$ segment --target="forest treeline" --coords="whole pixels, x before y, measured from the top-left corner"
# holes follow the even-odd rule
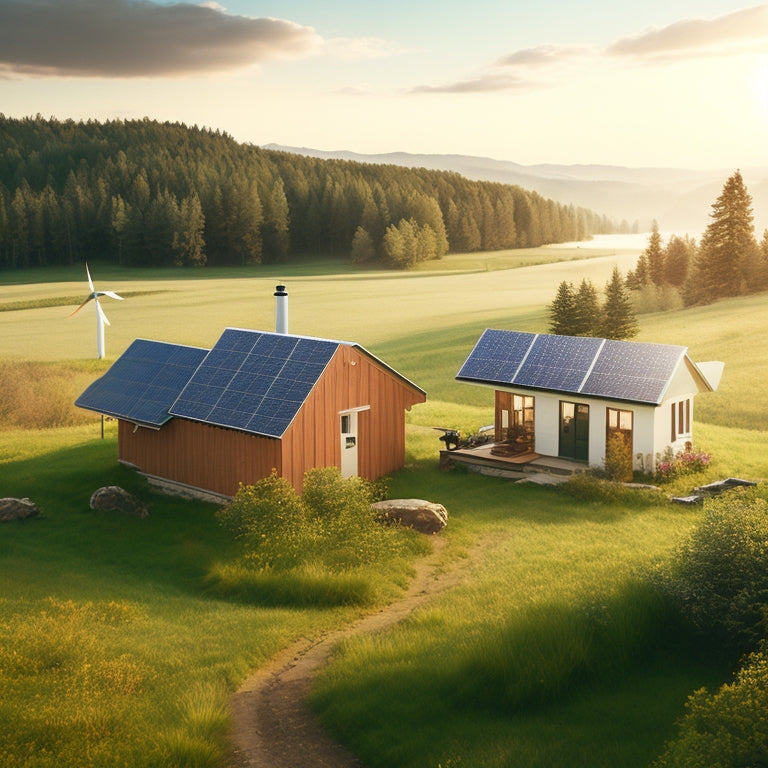
[[[588,210],[555,202],[515,186],[469,180],[456,173],[312,158],[239,143],[223,132],[149,120],[88,122],[37,118],[12,119],[0,114],[0,268],[27,268],[95,260],[130,266],[242,265],[286,262],[298,256],[330,256],[400,268],[449,253],[527,247],[583,239],[613,230],[613,221]]]
[[[638,305],[648,312],[710,303],[721,298],[752,294],[768,290],[768,230],[764,231],[759,243],[755,233],[752,199],[738,169],[725,181],[721,194],[712,205],[709,223],[698,243],[691,238],[672,235],[665,246],[654,220],[646,249],[640,254],[634,269],[627,274],[625,285],[638,295]]]

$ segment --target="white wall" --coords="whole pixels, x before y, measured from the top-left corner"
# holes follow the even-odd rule
[[[652,406],[615,402],[579,396],[540,394],[535,394],[535,449],[537,453],[550,456],[557,456],[559,451],[559,425],[561,400],[589,405],[589,466],[603,466],[605,457],[606,430],[607,418],[606,413],[608,406],[633,412],[633,462],[636,469],[648,468],[647,463],[649,454],[651,462],[655,461],[655,453],[663,450],[666,444],[659,447],[660,435],[667,434],[667,444],[670,428],[668,413],[665,433],[655,425],[658,408]],[[643,458],[638,460],[638,454],[642,454]]]

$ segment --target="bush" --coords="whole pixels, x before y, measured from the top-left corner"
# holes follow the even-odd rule
[[[671,481],[680,476],[694,474],[704,471],[709,465],[711,461],[711,455],[707,453],[696,451],[688,444],[685,449],[674,454],[670,446],[662,455],[657,454],[656,479],[661,482]]]
[[[629,441],[621,432],[612,432],[609,436],[606,444],[605,471],[608,479],[618,482],[631,482],[633,478],[632,451]]]
[[[267,604],[370,604],[392,587],[386,583],[387,573],[397,571],[397,563],[423,549],[413,532],[384,526],[377,522],[370,504],[386,493],[382,482],[372,483],[357,477],[342,479],[338,468],[316,468],[305,473],[303,495],[299,496],[289,482],[273,474],[251,486],[243,486],[230,504],[218,513],[221,522],[243,545],[243,557],[236,562],[216,565],[209,570],[208,585],[218,593]]]
[[[757,489],[708,500],[705,506],[705,517],[680,549],[668,577],[668,586],[678,601],[682,611],[718,648],[738,654],[754,650],[765,635],[768,606],[768,501],[758,495],[763,491]]]
[[[218,513],[220,522],[238,538],[243,540],[247,556],[257,567],[269,566],[279,569],[293,566],[300,560],[306,541],[308,524],[305,510],[300,498],[291,484],[273,472],[271,476],[249,486],[242,486],[230,504]]]
[[[311,469],[306,473],[302,501],[313,529],[314,558],[323,561],[332,571],[362,564],[376,558],[384,532],[381,526],[377,524],[371,507],[373,495],[372,485],[360,477],[342,478],[337,467]]]
[[[764,650],[750,655],[732,683],[724,685],[714,694],[710,694],[704,689],[698,690],[689,697],[686,707],[687,712],[681,723],[678,737],[667,746],[663,754],[655,763],[655,768],[744,768],[768,765],[768,719],[764,716],[768,709],[768,653]]]

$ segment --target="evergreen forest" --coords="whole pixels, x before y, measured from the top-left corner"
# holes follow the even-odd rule
[[[141,267],[242,265],[289,262],[298,258],[331,257],[401,269],[452,252],[489,251],[587,239],[613,230],[613,222],[592,211],[555,202],[516,186],[469,180],[456,173],[312,158],[239,143],[225,133],[181,124],[143,120],[96,122],[36,118],[13,119],[0,114],[0,270],[68,264],[89,260]]]
[[[698,244],[688,237],[671,236],[665,246],[654,220],[647,247],[640,255],[634,269],[627,274],[626,286],[639,295],[639,303],[648,311],[674,309],[684,306],[708,304],[718,299],[758,293],[768,289],[768,230],[764,231],[759,243],[755,233],[752,199],[738,169],[725,182],[721,193],[712,206],[709,223]]]

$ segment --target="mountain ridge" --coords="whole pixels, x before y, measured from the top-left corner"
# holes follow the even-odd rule
[[[708,224],[712,205],[719,195],[726,180],[737,169],[716,169],[698,170],[670,167],[633,167],[598,164],[581,164],[567,165],[547,163],[528,165],[486,157],[455,154],[418,154],[399,151],[376,154],[363,154],[345,150],[328,151],[270,143],[262,145],[263,149],[304,155],[324,159],[334,159],[365,163],[386,164],[456,172],[472,180],[514,184],[561,203],[584,207],[606,215],[618,222],[625,221],[631,226],[637,221],[639,231],[648,231],[654,219],[662,230],[699,237]],[[753,201],[756,236],[760,239],[764,229],[768,227],[768,167],[740,169]]]

